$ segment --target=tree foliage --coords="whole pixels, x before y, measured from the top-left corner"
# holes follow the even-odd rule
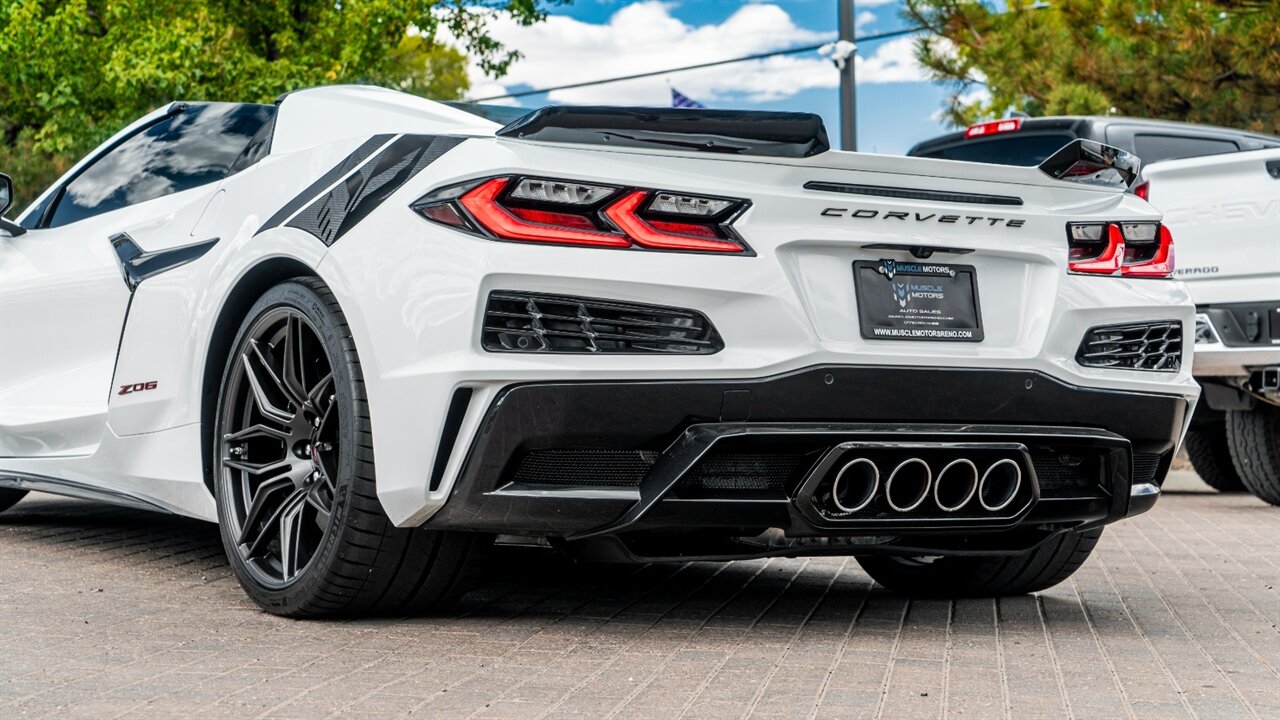
[[[507,12],[525,25],[541,19],[540,0],[0,0],[0,133],[0,170],[13,175],[20,194],[28,201],[84,153],[140,115],[173,100],[223,100],[269,102],[282,93],[303,87],[339,83],[375,83],[438,99],[456,99],[468,88],[464,50],[488,73],[499,76],[516,56],[485,33],[486,10]],[[447,29],[462,50],[435,41],[439,29]]]
[[[903,14],[932,31],[916,42],[917,57],[935,78],[953,85],[945,116],[954,124],[963,125],[1013,109],[1032,115],[1079,114],[1116,114],[1213,124],[1280,134],[1280,0],[1053,0],[1049,3],[1018,0],[998,3],[969,0],[907,0]],[[984,85],[991,95],[975,92]]]

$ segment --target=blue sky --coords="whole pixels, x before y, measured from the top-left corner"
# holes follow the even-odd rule
[[[527,29],[499,21],[492,24],[495,37],[526,55],[497,83],[473,73],[472,98],[661,69],[827,41],[836,38],[836,4],[834,0],[681,0],[577,0],[566,6],[551,8],[548,22]],[[531,107],[549,103],[667,104],[670,86],[710,107],[809,111],[823,115],[834,143],[839,130],[836,70],[815,52],[760,62],[742,64],[521,98],[518,103]],[[858,149],[871,152],[903,153],[915,142],[949,130],[935,118],[947,95],[946,88],[927,81],[910,56],[910,39],[865,42],[859,45]],[[899,0],[862,0],[856,4],[859,36],[904,28]]]

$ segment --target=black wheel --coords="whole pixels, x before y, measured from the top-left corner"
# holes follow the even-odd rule
[[[914,596],[945,597],[983,597],[1017,595],[1044,590],[1065,580],[1085,562],[1102,534],[1102,527],[1089,530],[1063,533],[1031,551],[1011,556],[911,556],[871,555],[857,557],[864,570],[876,581],[892,591]]]
[[[17,503],[27,494],[26,490],[5,489],[0,489],[0,512],[3,512]]]
[[[1280,407],[1260,404],[1250,411],[1228,411],[1227,416],[1227,435],[1235,468],[1245,487],[1252,494],[1272,505],[1280,505]]]
[[[1245,489],[1242,481],[1234,466],[1224,423],[1214,424],[1190,430],[1187,434],[1185,446],[1190,460],[1199,477],[1209,486],[1221,492],[1239,492]]]
[[[242,325],[224,372],[215,427],[215,481],[222,540],[234,571],[249,596],[269,612],[296,617],[363,614],[406,614],[430,609],[462,593],[490,539],[483,535],[395,528],[384,514],[376,496],[370,424],[359,360],[345,320],[333,295],[317,280],[300,279],[276,286],[256,302]]]

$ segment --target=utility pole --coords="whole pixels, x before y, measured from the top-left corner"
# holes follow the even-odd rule
[[[852,151],[857,150],[856,116],[855,52],[853,48],[855,25],[854,0],[838,0],[838,45],[849,48],[843,62],[836,63],[840,73],[840,105],[841,149]]]

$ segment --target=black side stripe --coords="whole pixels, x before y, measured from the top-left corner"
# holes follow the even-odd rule
[[[423,169],[461,142],[464,138],[445,136],[415,135],[403,135],[386,147],[374,158],[357,169],[296,215],[287,225],[309,232],[327,245],[331,245],[358,224],[391,195]]]
[[[388,142],[395,135],[391,134],[379,134],[371,137],[345,158],[282,207],[260,227],[255,235],[269,229],[280,225],[297,211],[315,198],[323,190],[334,183],[357,167],[379,148]]]

